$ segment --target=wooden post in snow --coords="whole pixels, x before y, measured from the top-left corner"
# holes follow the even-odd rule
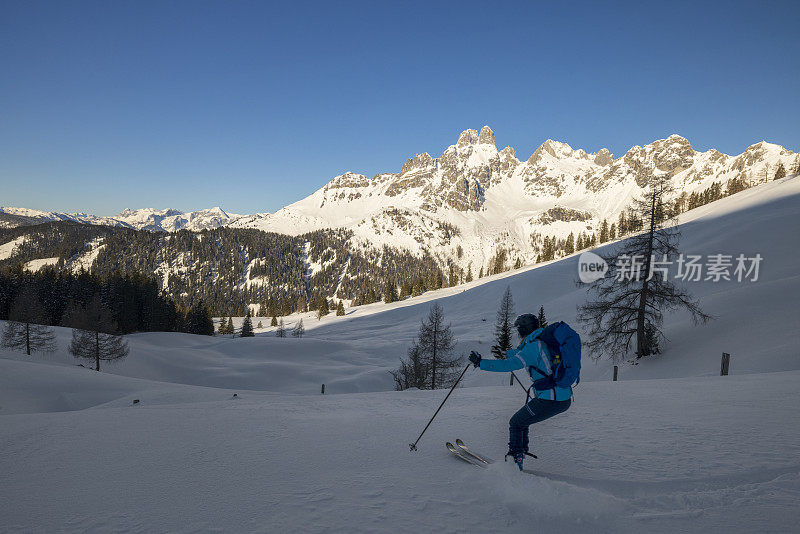
[[[616,365],[614,365],[613,370],[613,381],[617,381],[618,379],[618,366]]]
[[[510,375],[510,384],[509,384],[512,388],[514,384],[514,376],[512,375]]]
[[[729,371],[730,355],[729,353],[722,352],[721,369],[721,376],[727,376]]]
[[[325,393],[325,386],[324,382],[321,386],[321,394],[324,395]]]

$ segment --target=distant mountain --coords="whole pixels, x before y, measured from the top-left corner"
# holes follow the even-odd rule
[[[167,209],[161,210],[149,208],[143,209],[127,209],[113,217],[100,217],[83,213],[75,213],[45,212],[23,208],[5,207],[0,207],[0,227],[12,227],[56,221],[72,221],[90,224],[113,226],[144,230],[174,232],[182,229],[197,231],[217,228],[225,225],[239,216],[227,213],[219,207],[185,213],[174,209]]]
[[[735,157],[712,150],[696,152],[687,139],[675,134],[644,146],[634,146],[618,159],[606,149],[591,153],[548,139],[525,161],[519,160],[513,147],[496,150],[494,132],[486,125],[479,131],[467,130],[436,159],[425,153],[408,158],[398,173],[381,173],[371,178],[352,172],[342,174],[308,197],[271,214],[240,217],[230,222],[230,226],[252,228],[293,235],[324,228],[348,228],[364,242],[405,248],[413,252],[428,251],[443,264],[450,260],[460,265],[484,265],[503,247],[509,259],[519,258],[525,264],[536,260],[542,236],[565,237],[571,232],[597,233],[604,218],[611,224],[643,189],[642,174],[636,172],[637,166],[646,172],[670,177],[678,192],[699,193],[717,182],[724,189],[729,180],[742,180],[750,184],[772,179],[779,162],[789,171],[796,166],[799,156],[781,146],[761,141]]]

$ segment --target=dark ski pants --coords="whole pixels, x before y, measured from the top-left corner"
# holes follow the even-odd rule
[[[510,420],[509,429],[509,453],[514,454],[521,452],[528,452],[529,440],[529,426],[552,417],[567,410],[571,404],[571,399],[563,401],[556,401],[533,398],[515,414]]]

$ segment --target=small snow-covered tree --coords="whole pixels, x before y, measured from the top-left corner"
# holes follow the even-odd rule
[[[240,333],[240,337],[254,337],[254,333],[252,325],[252,322],[249,309],[248,309],[241,328]]]
[[[305,332],[305,330],[302,318],[296,324],[292,330],[292,336],[298,338],[302,338]]]
[[[506,351],[512,347],[512,329],[514,318],[514,305],[510,286],[507,287],[501,299],[500,306],[497,312],[497,317],[495,327],[495,336],[496,344],[492,346],[491,351],[497,358],[505,358]]]
[[[276,335],[276,337],[283,338],[287,337],[286,336],[286,332],[285,325],[283,317],[282,316],[277,326]]]
[[[342,300],[339,300],[337,306],[336,312],[336,316],[343,316],[345,315],[345,311],[344,307],[343,302]]]
[[[278,324],[277,317],[273,315],[271,320],[271,324],[270,325],[274,327],[274,326],[278,326]]]
[[[263,325],[262,321],[259,321],[257,325],[258,330],[259,329],[263,329]]]
[[[126,357],[130,351],[124,337],[115,333],[117,329],[116,324],[111,320],[108,308],[103,304],[98,296],[94,296],[85,307],[72,306],[66,315],[65,324],[73,328],[72,340],[68,351],[77,358],[91,359],[95,361],[95,370],[100,372],[100,361],[113,361]]]
[[[55,341],[53,329],[40,323],[45,323],[45,314],[35,289],[30,286],[25,286],[16,294],[9,311],[9,320],[3,333],[1,342],[2,346],[16,350],[24,350],[28,356],[33,351],[51,352],[55,350]]]

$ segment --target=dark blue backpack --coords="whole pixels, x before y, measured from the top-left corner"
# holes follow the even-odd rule
[[[581,338],[570,326],[563,322],[556,322],[545,327],[538,337],[542,341],[546,344],[551,355],[554,382],[559,387],[568,388],[580,381]]]

